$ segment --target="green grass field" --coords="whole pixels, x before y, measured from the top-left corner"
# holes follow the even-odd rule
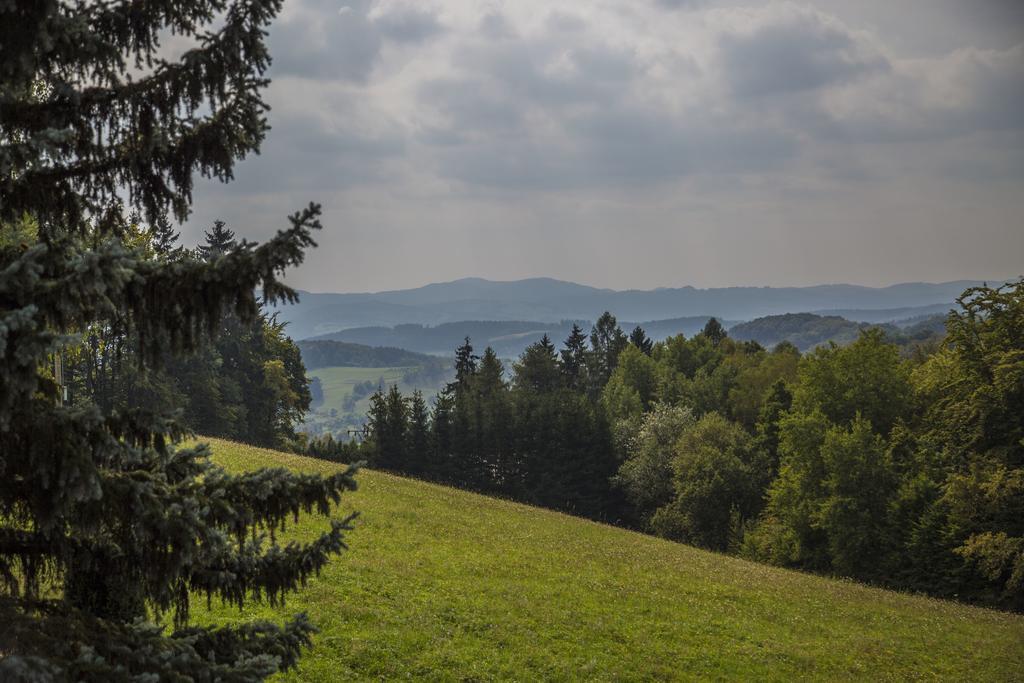
[[[1021,680],[1024,675],[1024,617],[919,597],[763,566],[569,516],[372,471],[359,474],[360,490],[346,499],[337,514],[353,509],[361,511],[346,552],[281,609],[252,604],[243,611],[214,606],[212,615],[196,604],[197,618],[227,621],[272,618],[306,610],[321,629],[315,645],[288,680],[329,681],[356,679],[505,680],[850,680]],[[337,465],[221,441],[211,441],[215,460],[232,471],[273,465],[326,473]],[[324,520],[303,517],[288,537],[309,539],[324,528]]]
[[[344,402],[353,392],[354,386],[362,382],[369,381],[374,384],[374,390],[380,381],[385,389],[392,384],[398,384],[403,394],[410,395],[416,389],[420,389],[428,400],[440,389],[442,381],[419,383],[415,382],[411,384],[402,381],[404,376],[418,368],[412,367],[325,367],[309,371],[308,375],[319,377],[325,401],[306,415],[306,421],[310,426],[321,425],[332,431],[341,425],[354,427],[363,423],[370,406],[370,399],[368,395],[356,401],[354,410],[348,411],[344,410]],[[331,417],[331,409],[336,409],[336,414]]]
[[[308,372],[310,376],[320,377],[324,395],[324,407],[340,407],[344,400],[351,395],[355,385],[365,381],[377,382],[382,377],[385,385],[401,381],[402,377],[413,368],[391,367],[374,368],[352,367],[325,367]],[[363,399],[359,404],[366,403],[368,408],[368,399]]]
[[[354,410],[347,410],[344,404],[347,398],[352,395],[355,385],[367,381],[373,382],[375,390],[379,382],[385,389],[391,384],[397,383],[403,391],[412,391],[401,380],[406,373],[416,368],[392,367],[327,367],[314,369],[307,374],[320,378],[325,401],[305,415],[305,421],[315,434],[321,431],[337,432],[359,427],[363,423],[370,406],[369,396],[365,396],[355,402]]]

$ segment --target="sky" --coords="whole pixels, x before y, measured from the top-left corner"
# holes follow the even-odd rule
[[[265,239],[286,225],[286,216],[314,201],[322,203],[324,229],[302,267],[289,273],[288,283],[312,291],[378,291],[474,276],[503,280],[545,276],[618,289],[686,286],[801,285],[842,282],[879,286],[898,282],[1009,278],[1024,275],[1024,3],[1016,0],[843,0],[740,2],[705,0],[462,0],[289,0],[270,32],[269,134],[261,153],[237,164],[234,182],[197,181],[193,214],[182,230],[184,243],[195,244],[216,217],[250,241]]]

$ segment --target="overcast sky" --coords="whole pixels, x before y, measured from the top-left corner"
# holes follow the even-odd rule
[[[191,244],[217,216],[247,239],[264,239],[311,200],[323,203],[325,229],[304,265],[287,278],[293,285],[316,291],[362,291],[400,288],[468,276],[507,279],[548,276],[618,289],[665,286],[794,285],[840,282],[880,285],[903,281],[1014,277],[1024,273],[1024,2],[1009,0],[820,0],[813,2],[715,2],[711,0],[513,0],[506,2],[438,0],[289,0],[270,34],[272,129],[261,154],[239,164],[234,183],[197,182],[195,210],[182,235]]]

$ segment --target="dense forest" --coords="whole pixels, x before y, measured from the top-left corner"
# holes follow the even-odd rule
[[[373,466],[487,492],[641,529],[669,538],[770,563],[1018,610],[1024,608],[1024,295],[1023,281],[1001,287],[968,289],[946,321],[948,334],[940,345],[923,343],[904,353],[880,328],[865,328],[849,346],[823,345],[805,354],[786,341],[769,350],[754,342],[733,340],[714,319],[699,334],[652,343],[640,327],[628,335],[605,313],[588,335],[575,326],[559,350],[545,335],[507,369],[489,347],[478,356],[468,338],[455,352],[456,377],[430,406],[422,395],[404,396],[395,387],[374,395],[363,445],[314,444],[322,456],[368,460]]]
[[[63,381],[69,405],[96,405],[107,411],[123,411],[129,408],[175,414],[184,428],[209,436],[226,438],[288,450],[301,449],[303,442],[296,429],[311,404],[311,389],[299,347],[286,335],[284,324],[265,312],[261,302],[259,314],[251,321],[243,321],[235,312],[224,312],[216,327],[216,334],[201,340],[193,352],[184,356],[165,354],[156,368],[145,368],[140,361],[140,336],[117,317],[95,322],[83,331],[84,343],[71,348],[62,355]],[[138,250],[157,262],[171,265],[193,259],[209,264],[240,249],[233,232],[219,221],[206,234],[206,241],[193,250],[175,246],[180,237],[164,221],[145,228],[137,217],[129,217],[118,231],[124,247]]]

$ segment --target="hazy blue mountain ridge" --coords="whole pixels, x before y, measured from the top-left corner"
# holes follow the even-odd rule
[[[540,321],[549,325],[565,320],[594,320],[606,309],[625,321],[663,320],[714,315],[725,320],[746,321],[765,316],[814,311],[831,314],[846,312],[850,319],[867,322],[883,322],[946,310],[967,287],[983,283],[979,281],[960,281],[941,283],[907,283],[878,288],[840,284],[805,287],[738,287],[699,289],[692,287],[616,291],[545,278],[501,282],[472,278],[411,289],[371,293],[300,293],[300,303],[275,308],[295,339],[306,338],[353,328],[408,324],[435,325],[468,320],[512,321]]]

